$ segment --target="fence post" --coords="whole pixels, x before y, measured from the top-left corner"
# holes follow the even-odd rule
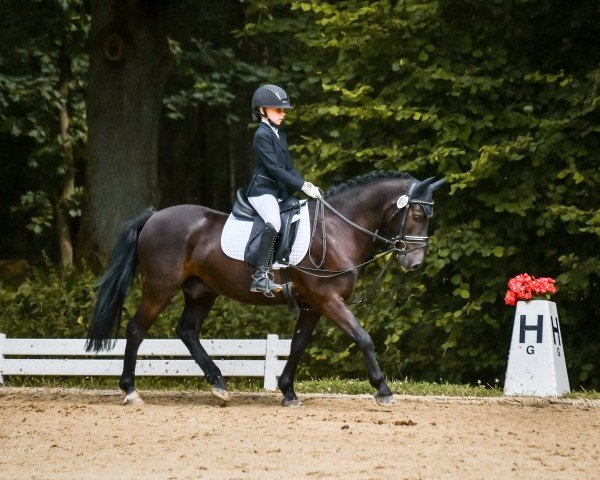
[[[266,343],[265,360],[264,383],[264,389],[267,390],[273,391],[277,389],[277,384],[276,371],[277,363],[276,344],[278,340],[278,335],[274,334],[268,334]]]
[[[4,347],[6,336],[5,334],[1,333],[0,334],[0,385],[4,386],[4,382],[2,374],[3,369],[4,357],[3,352],[4,354]]]

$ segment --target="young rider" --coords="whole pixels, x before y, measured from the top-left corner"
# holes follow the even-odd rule
[[[274,292],[282,291],[282,286],[272,280],[271,267],[274,247],[280,227],[280,212],[278,202],[288,197],[288,190],[291,192],[301,190],[312,198],[321,198],[320,190],[311,183],[306,181],[293,165],[285,134],[280,128],[288,109],[293,108],[286,93],[281,87],[274,85],[263,85],[256,90],[252,99],[252,115],[254,120],[260,122],[253,140],[254,166],[253,175],[246,192],[249,201],[265,222],[260,238],[256,272],[252,276],[251,292],[261,292],[266,296],[272,297]]]

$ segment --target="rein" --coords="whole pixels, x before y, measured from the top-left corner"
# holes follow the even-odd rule
[[[326,206],[341,219],[356,229],[373,237],[373,241],[379,240],[391,245],[396,245],[396,236],[391,240],[381,236],[376,232],[372,232],[357,224],[352,221],[346,217],[325,200],[322,198],[316,200]]]

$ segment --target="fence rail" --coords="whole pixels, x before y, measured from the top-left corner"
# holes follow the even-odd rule
[[[122,371],[125,339],[116,340],[114,349],[107,352],[89,353],[84,350],[86,339],[33,339],[7,338],[5,334],[0,334],[0,384],[4,375],[88,376],[119,376]],[[209,355],[217,358],[215,362],[224,376],[264,377],[264,390],[273,390],[277,389],[277,378],[282,372],[286,361],[279,358],[289,356],[291,340],[280,339],[274,334],[270,334],[264,339],[230,339],[200,340]],[[188,350],[180,340],[172,339],[147,339],[139,347],[136,376],[199,376],[203,374],[201,369],[191,357]],[[177,357],[188,357],[183,360]]]

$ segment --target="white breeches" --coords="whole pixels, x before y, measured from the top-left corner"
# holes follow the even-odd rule
[[[249,202],[259,214],[265,223],[271,223],[277,232],[279,232],[281,227],[280,212],[279,206],[276,198],[272,195],[268,194],[254,197],[248,197]]]

